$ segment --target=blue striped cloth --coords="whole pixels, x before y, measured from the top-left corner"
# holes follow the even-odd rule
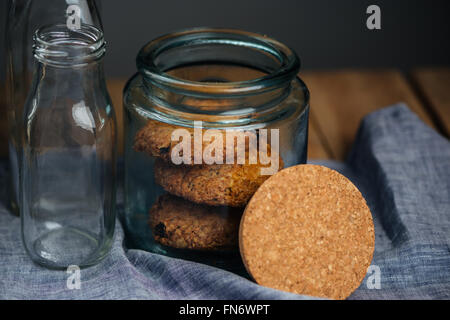
[[[340,171],[354,182],[365,196],[374,216],[376,239],[375,255],[369,272],[359,288],[351,295],[349,299],[450,299],[450,142],[428,127],[404,105],[395,105],[368,115],[363,121],[348,159],[345,163],[331,162],[316,162]],[[134,249],[127,249],[124,245],[124,234],[119,222],[116,230],[114,244],[110,255],[98,265],[80,271],[80,289],[68,289],[67,282],[69,274],[63,271],[53,271],[34,265],[27,256],[20,239],[20,219],[10,214],[4,205],[0,203],[0,298],[5,299],[310,299],[307,297],[262,287],[247,279],[230,272],[196,263],[166,257]],[[2,199],[5,203],[5,166],[0,166],[0,173]]]

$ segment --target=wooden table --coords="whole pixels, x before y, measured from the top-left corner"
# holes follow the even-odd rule
[[[311,93],[311,125],[309,145],[309,158],[322,158],[344,160],[352,144],[361,120],[364,116],[373,111],[398,102],[404,102],[426,123],[447,137],[450,137],[450,68],[442,68],[440,69],[418,69],[406,74],[394,70],[360,71],[313,72],[301,74]]]
[[[302,72],[300,75],[307,85],[311,93],[311,107],[308,158],[313,159],[327,159],[344,160],[354,139],[361,120],[366,114],[394,103],[404,102],[425,122],[446,137],[450,137],[450,67],[446,68],[428,68],[416,69],[404,74],[395,70],[352,70],[309,72]],[[122,151],[122,92],[126,79],[110,79],[107,84],[118,116],[120,144]],[[0,144],[4,141],[0,132]],[[2,149],[5,153],[5,145]]]

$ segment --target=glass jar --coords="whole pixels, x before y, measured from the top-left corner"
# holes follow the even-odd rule
[[[145,45],[137,56],[138,73],[130,79],[124,90],[125,123],[125,208],[122,220],[132,246],[157,253],[201,262],[230,269],[234,258],[239,259],[238,236],[240,217],[249,199],[264,180],[282,168],[306,162],[308,126],[309,94],[305,85],[297,76],[300,66],[299,58],[290,48],[268,37],[239,30],[198,28],[165,35]]]
[[[102,30],[102,25],[97,4],[94,0],[76,0],[72,1],[52,0],[9,0],[7,6],[6,39],[6,56],[7,88],[6,92],[8,127],[8,141],[9,171],[8,195],[9,203],[13,213],[18,214],[19,164],[20,145],[22,128],[22,120],[24,104],[30,89],[34,69],[33,42],[33,35],[38,28],[51,24],[75,24],[77,18],[82,23],[92,25]]]
[[[32,85],[24,108],[22,152],[20,164],[21,176],[20,181],[22,236],[25,248],[35,262],[51,268],[65,268],[71,265],[83,267],[95,264],[108,253],[112,243],[115,221],[116,173],[116,125],[114,112],[107,90],[103,70],[103,57],[105,53],[105,45],[103,34],[98,28],[83,24],[79,29],[71,30],[64,24],[44,26],[35,32],[33,49],[36,65]]]

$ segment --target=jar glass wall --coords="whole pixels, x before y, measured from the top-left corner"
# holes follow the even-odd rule
[[[219,29],[192,29],[163,36],[149,43],[142,48],[137,58],[138,73],[130,79],[124,91],[125,125],[125,208],[122,220],[128,237],[134,247],[162,254],[206,263],[227,268],[228,262],[239,257],[238,248],[239,222],[245,206],[258,187],[272,174],[286,167],[306,162],[308,126],[309,94],[305,85],[297,76],[300,65],[297,55],[288,47],[274,40],[261,35],[237,30]]]

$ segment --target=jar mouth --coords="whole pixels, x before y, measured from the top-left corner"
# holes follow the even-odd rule
[[[84,65],[102,58],[105,53],[106,49],[103,32],[98,28],[94,26],[86,24],[81,24],[79,29],[69,29],[66,24],[53,24],[43,26],[36,30],[33,37],[33,53],[35,58],[39,61],[46,64],[63,67],[66,66],[71,67]]]
[[[286,86],[295,78],[300,68],[300,60],[295,52],[287,46],[269,37],[256,33],[232,29],[212,28],[203,27],[184,30],[159,37],[145,45],[140,51],[137,57],[137,66],[145,81],[162,88],[169,88],[186,94],[209,95],[247,95],[256,94]],[[221,79],[206,79],[198,80],[186,79],[169,74],[169,71],[185,65],[205,64],[237,65],[261,71],[262,75],[254,78],[235,81],[221,81]]]

